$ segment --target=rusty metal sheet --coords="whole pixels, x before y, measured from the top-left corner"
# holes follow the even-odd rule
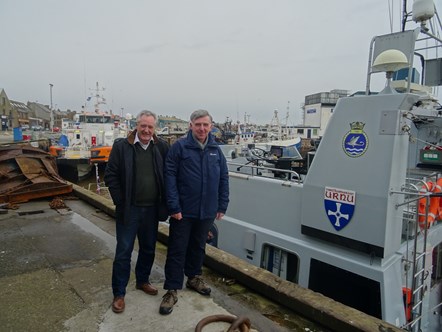
[[[25,176],[33,174],[40,174],[46,171],[46,168],[39,157],[35,157],[17,156],[15,159],[22,172]]]
[[[17,168],[17,164],[14,159],[9,159],[11,160],[6,160],[2,162],[0,160],[0,178],[6,177],[10,177],[10,174],[18,171]]]
[[[5,181],[0,180],[0,195],[8,192],[14,189],[19,188],[25,185],[26,178],[22,175],[20,175],[15,177],[9,178]]]
[[[26,202],[33,199],[56,196],[59,195],[67,194],[72,192],[72,185],[57,185],[57,186],[34,188],[36,187],[30,188],[21,188],[21,190],[12,192],[5,195],[0,195],[0,203],[21,203]]]
[[[57,171],[56,161],[54,157],[42,150],[28,146],[10,146],[6,147],[0,147],[0,203],[15,203],[24,202],[33,199],[58,195],[65,194],[72,192],[72,186],[60,177]]]

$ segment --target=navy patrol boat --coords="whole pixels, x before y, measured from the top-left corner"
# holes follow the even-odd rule
[[[442,108],[431,93],[431,86],[442,85],[442,59],[435,50],[440,49],[442,42],[433,28],[440,23],[434,3],[430,1],[415,1],[413,8],[413,20],[419,25],[414,29],[374,37],[371,43],[365,94],[340,99],[306,174],[293,177],[271,176],[276,172],[263,172],[263,165],[229,168],[231,203],[224,219],[216,222],[216,242],[218,247],[248,262],[272,272],[282,278],[325,295],[335,300],[410,331],[442,331]],[[371,93],[371,77],[377,73],[386,73],[387,81],[384,90],[377,94]],[[417,79],[418,68],[422,71],[422,80]],[[259,169],[253,173],[246,167]]]

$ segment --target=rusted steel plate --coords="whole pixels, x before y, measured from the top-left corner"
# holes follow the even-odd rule
[[[34,199],[46,197],[50,197],[54,196],[67,194],[72,192],[72,185],[63,185],[58,187],[43,188],[26,191],[13,192],[9,194],[3,195],[0,196],[0,203],[5,203],[7,202],[12,203],[22,203]]]
[[[26,146],[10,146],[8,147],[0,147],[0,203],[17,203],[43,197],[47,197],[64,194],[72,192],[72,186],[62,179],[58,173],[55,158],[46,152],[34,147]]]

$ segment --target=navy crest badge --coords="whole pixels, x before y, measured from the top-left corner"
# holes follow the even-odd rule
[[[365,153],[368,147],[368,138],[366,134],[363,130],[366,123],[360,122],[352,122],[350,124],[351,130],[344,136],[342,145],[345,153],[350,157],[354,158],[359,157]]]
[[[325,187],[324,202],[325,211],[328,218],[330,222],[337,231],[339,231],[348,225],[353,215],[355,207],[355,201],[356,195],[354,191],[352,191],[341,189],[329,187]]]

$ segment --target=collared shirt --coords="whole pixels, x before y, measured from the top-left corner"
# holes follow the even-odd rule
[[[149,146],[150,142],[154,141],[152,136],[150,140],[147,144],[144,144],[140,141],[138,137],[138,132],[135,136],[134,143],[135,145],[138,142],[143,149],[146,150]]]
[[[201,143],[193,133],[192,131],[192,136],[193,138],[198,144],[201,148],[203,151],[204,149],[207,144],[208,140],[208,135],[206,138],[204,142],[205,143]]]

